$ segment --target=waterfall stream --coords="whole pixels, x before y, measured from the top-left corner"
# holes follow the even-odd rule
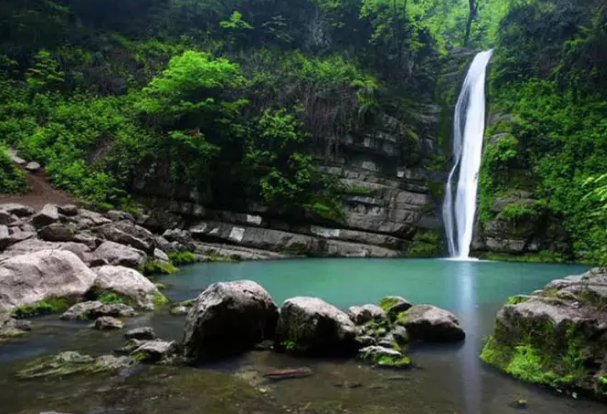
[[[443,210],[443,216],[451,258],[468,259],[473,235],[478,185],[478,177],[480,169],[485,125],[485,94],[486,70],[492,55],[493,51],[489,50],[476,55],[469,69],[457,102],[454,117],[453,153],[454,165],[447,182]],[[457,176],[457,188],[453,190],[453,182]]]

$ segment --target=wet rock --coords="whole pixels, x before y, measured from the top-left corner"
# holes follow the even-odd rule
[[[58,250],[45,250],[39,252],[16,256],[0,262],[0,310],[10,310],[21,305],[32,304],[53,298],[76,298],[81,297],[91,289],[97,277],[77,256],[70,252]]]
[[[396,340],[393,335],[389,333],[389,334],[386,335],[379,339],[378,344],[379,346],[384,347],[391,348],[395,348],[395,344],[396,346],[397,344]]]
[[[149,363],[153,363],[170,358],[175,353],[176,349],[175,343],[161,340],[156,340],[154,341],[150,341],[144,342],[137,348],[133,351],[131,355],[133,359],[139,362]]]
[[[18,372],[18,377],[24,379],[28,379],[48,377],[60,377],[78,374],[88,374],[115,371],[129,366],[132,362],[131,358],[118,358],[111,356],[100,357],[96,359],[90,356],[80,354],[76,352],[69,351],[55,355],[38,359],[26,365],[23,369]]]
[[[75,205],[65,205],[61,206],[57,206],[59,213],[65,216],[69,217],[73,217],[78,215],[79,211],[78,207]]]
[[[60,318],[64,320],[94,320],[100,317],[106,316],[115,317],[130,317],[138,315],[133,308],[125,304],[104,304],[98,301],[89,301],[76,304],[66,311]]]
[[[19,204],[13,203],[8,203],[6,204],[0,204],[0,210],[14,215],[18,217],[27,217],[32,215],[36,212],[33,208]]]
[[[153,257],[158,260],[169,263],[170,261],[170,259],[168,255],[163,251],[157,248],[155,248],[153,253]]]
[[[360,336],[356,337],[356,340],[360,347],[362,348],[374,345],[376,344],[376,340],[372,336],[366,335],[362,335],[364,336]]]
[[[100,330],[113,330],[122,329],[124,326],[123,322],[119,320],[112,317],[105,316],[96,319],[93,325],[95,329]]]
[[[32,218],[32,222],[34,226],[38,229],[47,226],[56,222],[59,220],[59,213],[56,205],[50,204],[46,204],[41,211]]]
[[[412,339],[427,342],[453,342],[460,341],[465,339],[465,334],[456,317],[451,313],[445,310],[429,305],[416,305],[405,312],[400,314],[398,318],[398,323],[406,328],[409,335]]]
[[[213,284],[200,294],[189,313],[186,322],[184,340],[185,356],[194,359],[198,359],[213,355],[218,355],[241,352],[250,349],[256,344],[264,340],[273,338],[278,312],[277,307],[269,294],[257,283],[250,281],[225,282]]]
[[[399,345],[403,345],[409,342],[409,335],[405,327],[399,325],[395,325],[390,333],[395,340]]]
[[[276,330],[276,342],[279,347],[292,351],[316,354],[348,354],[353,352],[359,347],[355,339],[358,333],[356,326],[344,312],[318,298],[304,297],[296,297],[285,301],[281,308],[280,315]]]
[[[184,316],[188,314],[189,310],[190,309],[184,306],[177,306],[172,308],[171,307],[170,314],[173,316]]]
[[[64,242],[73,241],[75,233],[75,228],[73,224],[54,223],[42,228],[38,232],[39,237],[45,241],[58,242]]]
[[[125,298],[125,302],[146,310],[153,310],[157,307],[162,305],[168,303],[168,299],[161,293],[152,282],[136,270],[120,266],[103,266],[94,269],[97,276],[94,286],[100,292],[114,292]]]
[[[279,381],[283,380],[304,378],[312,376],[313,372],[311,368],[307,367],[303,367],[299,368],[293,368],[273,369],[266,372],[263,376],[268,379],[275,381]]]
[[[125,333],[125,339],[149,340],[153,340],[157,338],[156,334],[151,327],[141,327],[135,328],[130,330]]]
[[[398,296],[390,296],[382,299],[380,303],[380,307],[386,312],[391,320],[395,320],[398,315],[402,312],[406,311],[413,306],[409,301],[402,297]]]
[[[378,306],[370,304],[362,306],[354,306],[349,308],[348,314],[353,322],[358,325],[362,325],[372,320],[380,320],[386,318],[387,313]]]
[[[122,266],[133,268],[137,268],[143,266],[147,259],[147,255],[142,251],[134,248],[109,241],[106,241],[97,248],[94,252],[95,258],[111,265]]]
[[[400,352],[394,349],[380,346],[369,346],[371,347],[364,348],[359,351],[358,357],[362,360],[373,364],[380,367],[393,368],[406,368],[411,366],[411,360]]]
[[[28,171],[34,173],[32,172],[37,172],[41,167],[39,163],[34,161],[31,161],[26,164],[24,168]]]
[[[0,315],[0,342],[4,338],[8,338],[22,335],[30,331],[31,331],[31,324],[29,321],[16,319],[8,313],[2,312]]]

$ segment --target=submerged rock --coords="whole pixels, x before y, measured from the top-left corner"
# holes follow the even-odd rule
[[[123,322],[119,320],[112,317],[105,316],[96,319],[93,325],[94,328],[98,330],[113,330],[122,329],[124,326]]]
[[[530,297],[510,300],[498,313],[495,330],[482,352],[481,359],[515,377],[527,382],[542,384],[571,393],[578,393],[601,399],[607,397],[607,274],[598,269],[582,275],[552,282],[542,291]]]
[[[381,346],[370,346],[360,350],[358,357],[362,360],[373,364],[380,367],[391,368],[406,368],[411,366],[411,360],[400,352],[394,349]]]
[[[38,252],[13,257],[0,263],[0,310],[11,310],[19,306],[33,304],[42,301],[59,298],[75,298],[82,297],[93,285],[97,276],[76,255],[68,251],[54,250],[46,250]]]
[[[133,308],[124,304],[104,304],[98,301],[88,301],[86,302],[78,303],[67,310],[60,318],[64,320],[73,320],[77,319],[84,320],[94,320],[100,317],[106,316],[115,317],[130,317],[138,315]]]
[[[127,357],[122,357],[104,356],[96,359],[90,356],[80,354],[76,352],[68,351],[56,355],[44,357],[27,364],[23,369],[18,372],[17,376],[22,379],[30,379],[46,377],[60,377],[77,374],[85,374],[107,372],[115,371],[132,365],[132,359]]]
[[[429,305],[416,305],[405,312],[400,314],[398,318],[398,323],[406,328],[409,336],[413,339],[425,342],[457,342],[465,339],[465,333],[459,325],[457,318],[451,313],[445,310]]]
[[[4,313],[0,312],[0,342],[4,338],[8,338],[22,335],[30,331],[31,331],[31,322],[24,320],[16,319],[8,313]]]
[[[358,330],[347,314],[318,298],[304,297],[297,297],[286,300],[282,306],[276,330],[276,342],[278,346],[289,351],[302,352],[314,354],[348,354],[354,352],[359,346],[356,340]]]
[[[257,283],[250,281],[237,281],[215,283],[202,292],[195,302],[187,317],[185,328],[184,343],[185,357],[197,359],[213,355],[220,355],[244,351],[252,348],[255,344],[267,339],[273,338],[278,314],[277,307],[270,295]]]
[[[158,340],[147,341],[140,344],[131,354],[132,357],[135,361],[147,363],[156,363],[163,360],[167,360],[172,357],[176,350],[176,346],[174,342]]]

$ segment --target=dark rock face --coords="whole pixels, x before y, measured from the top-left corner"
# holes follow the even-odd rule
[[[318,298],[302,297],[289,299],[282,305],[276,331],[276,342],[279,347],[291,351],[314,354],[348,354],[353,352],[359,347],[356,338],[359,330],[344,312]]]
[[[250,281],[236,281],[225,283],[217,283],[210,286],[199,295],[189,313],[185,324],[184,346],[185,356],[194,359],[201,359],[209,356],[236,353],[250,349],[256,344],[264,340],[273,338],[278,314],[277,307],[269,294],[257,283]]]
[[[523,381],[545,385],[568,392],[577,392],[599,399],[607,398],[607,274],[598,269],[585,274],[551,282],[543,291],[535,292],[530,296],[512,297],[497,315],[496,328],[483,350],[481,357],[484,361]]]
[[[398,319],[398,323],[405,327],[411,339],[427,342],[457,342],[465,339],[465,334],[456,317],[451,313],[442,309],[429,305],[415,305],[405,312],[400,314]]]

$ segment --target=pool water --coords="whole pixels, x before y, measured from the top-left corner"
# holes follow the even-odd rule
[[[97,355],[109,352],[122,343],[121,333],[102,333],[87,329],[85,324],[59,321],[56,316],[36,319],[33,333],[15,343],[0,346],[0,413],[36,413],[52,410],[79,413],[322,413],[500,414],[516,412],[511,403],[519,399],[528,400],[527,413],[584,414],[606,414],[607,407],[593,402],[572,400],[549,390],[520,383],[483,364],[478,358],[486,337],[492,332],[496,313],[508,296],[531,292],[546,285],[550,280],[587,271],[585,266],[435,260],[304,259],[284,261],[202,264],[186,268],[179,274],[162,277],[158,281],[167,285],[166,294],[175,301],[196,297],[205,287],[214,282],[247,279],[256,281],[266,288],[278,303],[292,296],[317,296],[345,310],[350,306],[378,302],[385,295],[400,295],[417,304],[431,304],[453,311],[468,335],[465,343],[455,345],[417,346],[408,351],[417,368],[409,371],[378,370],[351,360],[326,360],[297,358],[269,352],[255,352],[195,368],[143,367],[113,378],[69,378],[58,381],[21,382],[14,379],[14,371],[27,360],[47,353],[71,350]],[[181,339],[184,318],[171,317],[166,314],[146,314],[126,321],[128,327],[152,325],[162,338]],[[269,368],[311,367],[315,375],[308,378],[278,382],[269,382],[262,377]]]

